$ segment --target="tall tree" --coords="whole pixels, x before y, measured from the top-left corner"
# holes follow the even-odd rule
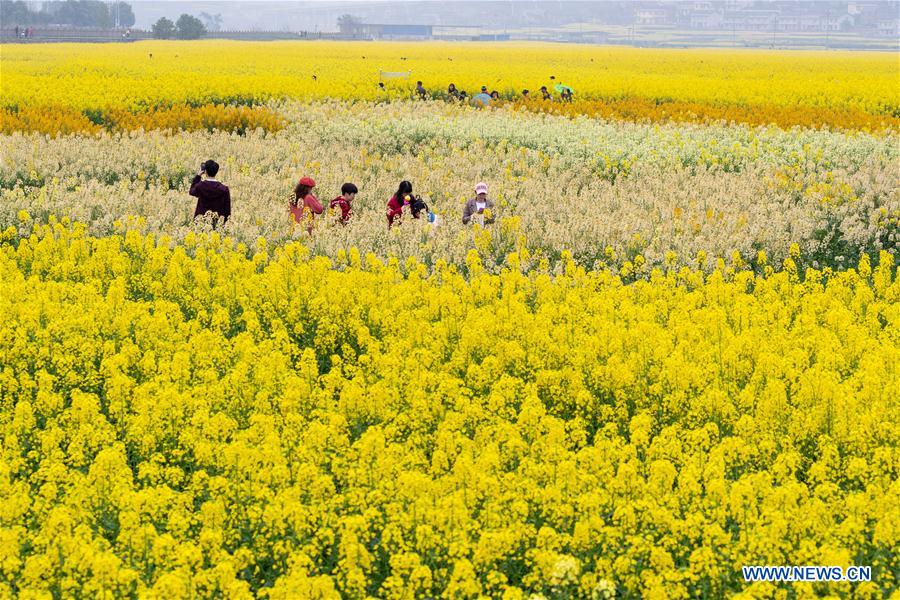
[[[200,20],[204,23],[207,31],[221,31],[222,19],[220,12],[214,15],[202,11],[199,15]]]
[[[175,24],[170,20],[162,16],[159,20],[152,25],[153,36],[158,39],[172,39],[175,35]]]
[[[110,14],[110,8],[107,3],[100,0],[66,0],[45,3],[43,12],[47,14],[47,22],[84,27],[92,27],[111,28],[115,21]]]
[[[52,21],[61,24],[67,24],[82,27],[95,27],[110,28],[113,23],[110,17],[107,4],[99,0],[67,0],[67,1],[50,3],[50,12],[53,17]]]
[[[14,25],[34,25],[46,22],[46,13],[34,11],[30,10],[27,4],[20,0],[0,0],[0,22],[2,22],[4,27],[10,27]]]
[[[360,19],[350,14],[344,14],[338,18],[337,24],[341,33],[348,34],[355,34],[361,24]]]
[[[176,22],[176,36],[180,39],[186,40],[193,39],[197,39],[205,35],[207,31],[202,22],[196,17],[186,14],[182,14]]]
[[[118,22],[119,27],[128,28],[132,27],[135,23],[135,16],[130,4],[123,2],[117,2],[111,6],[109,10],[113,23]]]

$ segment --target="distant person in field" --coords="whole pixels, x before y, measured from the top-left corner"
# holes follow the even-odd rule
[[[290,202],[289,209],[295,223],[300,224],[306,224],[308,233],[312,235],[313,227],[313,222],[315,215],[324,213],[323,207],[317,198],[312,192],[316,185],[315,181],[309,177],[302,177],[294,188],[294,199]]]
[[[483,107],[490,106],[492,99],[492,97],[485,92],[480,92],[472,98],[472,106]]]
[[[545,85],[540,88],[540,91],[542,95],[542,100],[551,101],[553,100],[552,96]]]
[[[195,219],[208,213],[215,213],[213,220],[213,228],[221,217],[223,225],[231,215],[231,201],[229,188],[215,179],[220,167],[214,160],[207,160],[201,164],[200,170],[193,178],[190,189],[189,194],[197,198],[197,202],[194,215]]]
[[[388,228],[392,227],[395,223],[399,224],[405,207],[409,212],[411,204],[415,199],[412,195],[413,189],[412,185],[408,180],[401,181],[395,194],[389,200],[387,206],[387,212]]]
[[[495,90],[493,90],[492,92],[491,90],[490,96],[492,100],[499,100],[500,98],[499,92]]]
[[[528,89],[523,89],[521,93],[523,99],[528,99],[529,97],[529,93],[530,93]]]
[[[427,97],[427,92],[423,85],[423,81],[417,81],[416,89],[416,93],[421,100],[425,100]]]
[[[561,93],[560,97],[563,102],[572,102],[573,96],[571,89],[567,88],[565,88]]]
[[[450,83],[448,87],[447,93],[450,99],[459,100],[460,96],[459,92],[456,87],[454,83]]]
[[[358,192],[358,187],[351,183],[344,183],[341,189],[341,195],[335,198],[330,202],[329,207],[333,210],[340,210],[340,216],[337,221],[342,225],[346,225],[349,221],[352,215],[352,208],[351,204],[355,198]]]
[[[491,223],[495,220],[490,212],[494,207],[494,203],[487,198],[488,188],[487,183],[481,182],[475,186],[476,196],[466,202],[463,213],[462,220],[463,224],[469,224],[473,219],[483,225]]]

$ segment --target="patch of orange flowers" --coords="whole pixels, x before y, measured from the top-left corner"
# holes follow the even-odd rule
[[[828,128],[842,130],[880,131],[900,129],[900,115],[875,114],[859,109],[810,106],[801,106],[716,104],[675,100],[671,101],[633,97],[593,100],[578,100],[568,103],[556,101],[552,102],[539,100],[518,101],[514,104],[528,110],[570,116],[584,115],[597,118],[643,122],[707,123],[720,122],[735,122],[754,126],[775,125],[786,129],[796,126],[807,128]]]
[[[155,129],[177,131],[218,130],[241,133],[259,128],[269,131],[277,131],[284,127],[284,119],[268,108],[206,104],[198,107],[179,105],[143,112],[133,112],[121,108],[93,111],[59,107],[23,106],[17,109],[0,108],[0,132],[7,135],[17,131],[56,135],[79,133],[93,134],[106,130],[117,131],[151,130]]]

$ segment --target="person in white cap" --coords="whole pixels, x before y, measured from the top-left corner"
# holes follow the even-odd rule
[[[494,206],[493,202],[487,198],[488,187],[486,183],[480,182],[475,187],[476,197],[467,201],[464,208],[462,220],[464,224],[469,224],[473,217],[483,225],[494,221],[493,217],[490,213]],[[487,216],[484,214],[486,209],[489,211]]]

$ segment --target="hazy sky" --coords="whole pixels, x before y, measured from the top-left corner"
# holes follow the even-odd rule
[[[488,30],[501,30],[505,28],[553,26],[577,23],[631,24],[633,20],[633,6],[639,2],[627,0],[309,0],[131,0],[138,28],[147,28],[161,17],[176,19],[183,13],[204,17],[200,13],[219,17],[221,28],[226,30],[337,31],[337,18],[348,12],[367,23],[380,23],[479,26]],[[846,11],[846,3],[831,2],[797,3],[805,10],[820,11],[842,5]]]
[[[599,6],[597,0],[572,1],[520,0],[469,0],[458,2],[443,0],[322,0],[310,1],[242,0],[214,1],[210,0],[133,0],[132,4],[138,27],[146,28],[161,17],[176,18],[182,13],[198,15],[202,12],[221,15],[222,29],[243,30],[337,31],[337,18],[346,13],[354,14],[369,23],[460,24],[464,25],[477,24],[480,20],[476,6],[494,4],[498,13],[509,14],[507,10],[526,12],[534,10],[559,15],[566,12],[566,5]],[[493,10],[485,7],[480,11],[484,17],[484,10]]]

